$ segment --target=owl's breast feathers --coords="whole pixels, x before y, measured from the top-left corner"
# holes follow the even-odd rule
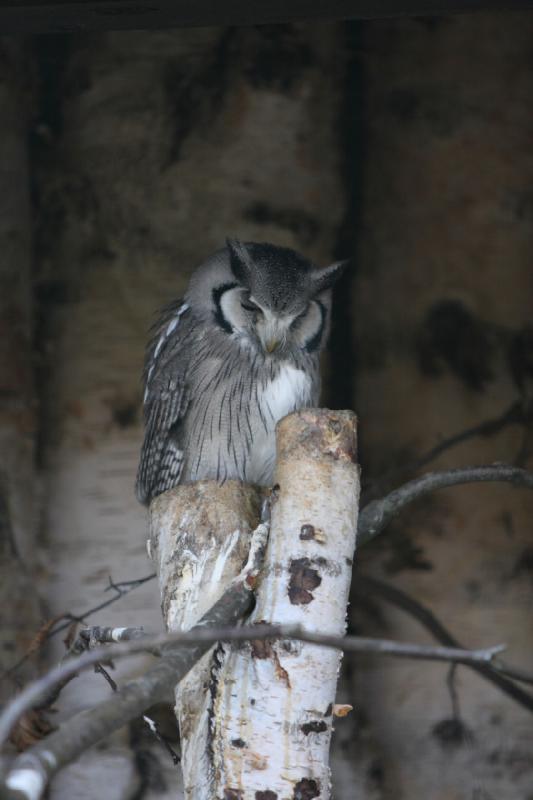
[[[217,332],[203,330],[189,364],[188,375],[188,394],[190,399],[185,416],[178,432],[179,442],[184,454],[184,461],[181,481],[240,479],[250,483],[267,484],[272,481],[275,458],[275,427],[278,420],[296,409],[316,403],[318,399],[318,359],[305,355],[299,363],[267,357],[252,348],[243,348],[236,338],[230,341]]]
[[[276,423],[286,415],[300,408],[308,406],[315,402],[314,395],[319,393],[313,391],[313,381],[311,375],[287,362],[281,362],[277,375],[263,384],[257,395],[259,414],[262,424],[262,431],[259,427],[252,443],[247,479],[251,482],[261,484],[272,483],[276,454],[275,431]]]

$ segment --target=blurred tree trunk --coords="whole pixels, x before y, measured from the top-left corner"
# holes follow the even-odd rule
[[[499,414],[517,400],[527,412],[530,403],[533,357],[532,307],[533,181],[533,63],[531,57],[532,15],[481,15],[370,24],[365,27],[362,52],[366,83],[367,138],[361,234],[353,296],[358,371],[357,412],[361,420],[361,454],[364,486],[392,468],[399,469],[394,482],[401,482],[405,465],[447,436]],[[533,721],[530,715],[472,673],[460,667],[456,681],[461,717],[452,722],[452,709],[446,685],[446,667],[369,659],[354,675],[354,691],[360,718],[360,747],[369,739],[376,756],[367,781],[369,797],[445,800],[502,797],[519,800],[530,795],[533,777]],[[464,644],[477,646],[500,640],[509,644],[508,661],[532,667],[532,497],[505,486],[471,486],[438,493],[405,515],[368,551],[359,550],[359,566],[393,582],[432,608]],[[532,466],[531,439],[523,425],[513,425],[490,437],[473,439],[441,456],[431,468],[506,461]],[[403,614],[355,597],[352,616],[360,631],[409,639],[425,634]]]
[[[32,228],[30,216],[30,192],[27,149],[30,90],[27,54],[20,42],[1,39],[0,44],[0,182],[2,189],[0,196],[0,529],[0,672],[10,667],[24,654],[39,626],[39,601],[35,588],[37,515],[39,491],[34,462],[34,437],[36,426],[36,409],[33,380],[31,271],[32,267]],[[13,682],[5,680],[0,691],[0,702],[13,693]],[[18,678],[23,681],[29,674],[20,672]]]
[[[113,34],[53,41],[40,47],[44,98],[39,151],[39,265],[41,334],[46,357],[43,449],[47,479],[46,542],[50,568],[48,596],[52,611],[79,611],[101,602],[109,574],[116,581],[131,579],[152,571],[145,555],[146,521],[132,494],[140,440],[140,375],[147,330],[156,309],[182,293],[193,267],[223,244],[227,235],[294,246],[321,263],[329,263],[346,209],[338,121],[342,104],[345,61],[341,26],[302,25],[243,29],[211,29]],[[51,793],[55,799],[80,796],[99,774],[114,797],[125,797],[136,781],[123,740],[116,739],[112,750],[100,750],[60,774]],[[91,619],[109,625],[143,624],[154,631],[160,623],[156,584],[152,583]],[[153,749],[150,758],[136,756],[143,765],[138,791],[145,797],[160,790],[165,771],[169,797],[176,797],[177,769],[166,770],[167,754],[157,749],[158,764],[153,767]],[[61,697],[61,708],[69,712],[110,691],[99,675],[81,694],[75,681]]]

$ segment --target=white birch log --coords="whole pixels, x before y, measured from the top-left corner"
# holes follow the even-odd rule
[[[222,485],[212,481],[202,481],[191,485],[181,486],[158,497],[151,503],[149,552],[157,567],[162,600],[163,615],[168,631],[190,629],[198,620],[221,596],[232,580],[238,575],[248,556],[251,534],[259,519],[261,496],[257,489],[237,481],[228,481]],[[186,798],[197,797],[197,786],[205,783],[212,773],[210,736],[213,698],[212,689],[212,673],[216,667],[219,645],[207,652],[176,689],[176,710],[181,736],[181,756]]]
[[[217,645],[177,688],[176,703],[182,741],[185,796],[197,800],[259,800],[329,798],[330,790],[329,754],[340,653],[313,645],[292,642]],[[310,630],[340,635],[344,630],[357,524],[359,472],[355,462],[356,439],[353,413],[307,410],[286,417],[278,426],[278,455],[270,540],[252,621],[302,624]],[[179,488],[160,497],[151,506],[152,549],[159,573],[165,619],[170,630],[191,626],[241,568],[252,528],[258,513],[258,495],[253,488],[230,482],[221,487],[208,482]]]
[[[356,417],[350,412],[306,410],[282,419],[277,428],[276,498],[272,510],[271,531],[264,570],[251,622],[302,624],[308,630],[336,635],[344,634],[357,526],[359,471],[355,463],[356,441]],[[215,796],[228,800],[259,800],[329,798],[330,790],[329,749],[334,718],[335,696],[341,653],[311,644],[283,641],[272,643],[258,642],[244,645],[226,661],[219,680],[214,719]]]

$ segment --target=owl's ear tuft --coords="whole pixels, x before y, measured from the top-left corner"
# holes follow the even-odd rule
[[[250,284],[252,268],[252,261],[245,244],[239,240],[227,238],[226,243],[230,256],[230,265],[233,273],[240,284],[250,288]]]
[[[312,273],[313,294],[318,294],[326,290],[331,288],[334,284],[342,275],[350,260],[344,260],[342,261],[336,262],[322,269],[316,270]]]

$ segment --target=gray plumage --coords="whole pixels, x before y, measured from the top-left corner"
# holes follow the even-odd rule
[[[275,457],[274,427],[281,417],[299,408],[318,404],[319,394],[319,356],[328,336],[331,302],[331,287],[343,270],[343,261],[319,270],[293,250],[269,245],[228,240],[226,248],[215,253],[193,273],[185,299],[167,306],[157,324],[147,350],[144,374],[144,412],[145,432],[136,485],[137,498],[144,503],[177,484],[204,479],[238,479],[257,484],[271,484]]]

